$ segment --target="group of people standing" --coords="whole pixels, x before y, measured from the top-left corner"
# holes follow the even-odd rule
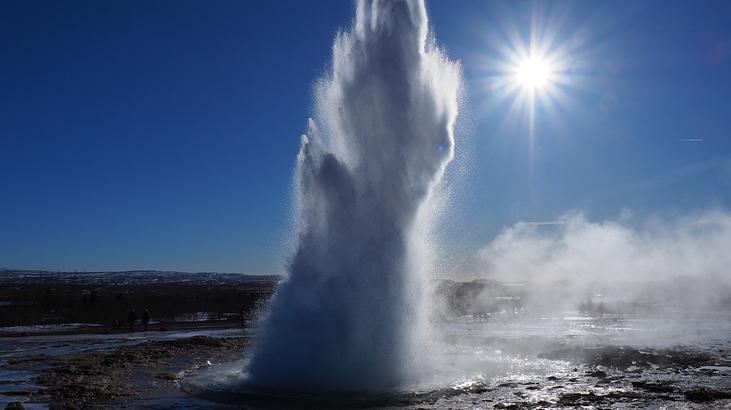
[[[128,316],[128,322],[130,331],[135,331],[135,325],[137,321],[137,314],[134,308],[129,311]],[[141,319],[145,333],[148,329],[148,327],[150,320],[150,314],[148,309],[145,309],[142,314],[142,318]]]

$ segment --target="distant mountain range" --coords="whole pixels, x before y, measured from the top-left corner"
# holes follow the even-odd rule
[[[153,283],[157,284],[172,283],[182,283],[189,282],[193,283],[214,284],[274,284],[280,281],[283,277],[275,275],[253,275],[237,273],[197,272],[193,273],[189,272],[146,270],[95,272],[64,272],[56,271],[0,269],[0,285],[15,284],[31,284],[54,283],[77,284],[140,284]]]

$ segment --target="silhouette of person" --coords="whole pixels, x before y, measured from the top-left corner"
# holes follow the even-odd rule
[[[148,310],[149,309],[145,309],[142,315],[142,321],[144,328],[145,333],[148,329],[148,324],[150,320],[150,314]]]
[[[136,317],[137,318],[135,309],[132,309],[128,314],[128,319],[130,330],[130,331],[134,331],[134,325],[136,321]]]
[[[603,318],[606,312],[606,308],[603,301],[599,301],[601,302],[598,305],[597,310],[600,316],[600,318]]]

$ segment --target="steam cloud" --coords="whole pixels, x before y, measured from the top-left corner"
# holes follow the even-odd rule
[[[646,297],[650,286],[654,292],[663,291],[659,301],[685,310],[714,308],[731,300],[731,214],[722,210],[711,210],[674,219],[655,219],[639,224],[631,224],[629,218],[613,221],[591,222],[581,213],[568,214],[555,223],[519,223],[506,229],[479,252],[480,266],[484,273],[499,280],[535,283],[561,283],[570,288],[574,296],[583,297],[589,289],[619,289],[622,297],[628,300]],[[541,295],[530,295],[535,299]]]
[[[447,60],[428,37],[428,24],[424,0],[359,0],[353,28],[336,36],[330,73],[315,87],[317,122],[310,120],[308,134],[302,138],[295,180],[297,243],[287,280],[279,286],[265,318],[248,369],[251,384],[270,388],[305,390],[357,390],[395,387],[407,379],[418,351],[416,340],[425,320],[421,304],[423,264],[415,255],[424,249],[413,233],[428,221],[420,213],[454,153],[454,131],[462,73],[458,64]]]

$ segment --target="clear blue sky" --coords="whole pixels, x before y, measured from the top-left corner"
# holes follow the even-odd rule
[[[354,7],[347,1],[85,1],[10,1],[0,4],[0,267],[87,270],[150,268],[195,271],[208,270],[280,274],[285,259],[283,241],[288,230],[292,168],[302,132],[312,111],[311,84],[327,67],[333,35],[351,21]],[[713,207],[731,206],[731,1],[490,2],[476,1],[431,1],[430,16],[438,41],[452,58],[463,62],[468,94],[464,142],[467,174],[459,182],[446,232],[453,247],[466,255],[485,244],[503,227],[521,220],[549,220],[571,210],[581,210],[594,218],[614,218],[627,208],[646,215],[677,215]],[[529,38],[534,19],[566,52],[563,58],[571,63],[571,84],[561,89],[566,98],[559,104],[537,106],[535,144],[530,156],[527,122],[509,116],[509,101],[491,86],[497,56],[511,34]]]

